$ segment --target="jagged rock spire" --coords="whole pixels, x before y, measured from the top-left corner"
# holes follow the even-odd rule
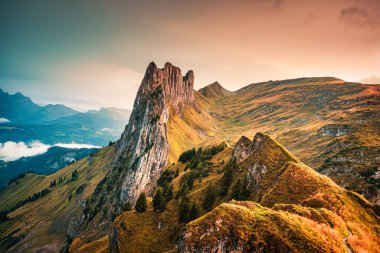
[[[129,122],[118,144],[113,169],[107,176],[108,184],[113,184],[113,193],[109,196],[112,207],[110,212],[119,212],[122,205],[127,201],[133,204],[136,200],[141,192],[150,192],[154,187],[162,169],[166,164],[168,160],[169,147],[167,126],[170,112],[179,113],[187,106],[191,106],[195,104],[194,92],[193,88],[194,84],[194,75],[193,71],[188,71],[184,77],[180,69],[170,63],[165,64],[164,68],[159,69],[153,61],[148,66],[145,75],[139,88]]]

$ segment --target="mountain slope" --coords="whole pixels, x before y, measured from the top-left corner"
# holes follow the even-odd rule
[[[12,141],[17,142],[29,142],[37,140],[46,144],[67,143],[71,142],[96,145],[100,146],[107,145],[109,141],[113,141],[117,140],[124,129],[131,112],[130,110],[114,108],[101,108],[99,111],[93,110],[83,113],[78,112],[61,104],[41,106],[34,103],[30,98],[18,93],[11,95],[0,89],[0,118],[2,118],[0,128],[0,142]]]
[[[149,207],[146,213],[126,212],[116,218],[110,236],[110,252],[139,252],[143,251],[164,252],[176,249],[180,252],[324,252],[347,252],[347,247],[355,252],[367,251],[375,253],[380,244],[379,238],[380,218],[375,213],[373,205],[355,193],[343,189],[325,176],[319,174],[302,163],[287,150],[267,135],[258,133],[252,142],[252,151],[247,157],[231,167],[221,165],[221,161],[237,155],[238,145],[232,150],[228,148],[213,157],[210,162],[209,174],[200,181],[196,178],[193,186],[185,196],[180,194],[182,185],[191,173],[196,173],[197,169],[190,166],[190,171],[185,171],[185,165],[181,162],[167,169],[171,171],[180,170],[179,176],[171,181],[175,194],[180,196],[168,202],[164,212],[156,212]],[[181,206],[185,198],[195,204],[201,217],[187,224],[181,221]],[[225,196],[220,193],[226,181],[225,176],[232,168],[232,178]],[[207,196],[214,191],[215,193],[212,207],[217,207],[210,212],[204,208],[204,203],[210,201]],[[247,201],[229,201],[236,196]],[[236,189],[241,193],[235,196]],[[238,188],[239,182],[245,182]],[[180,237],[179,241],[173,238]],[[220,174],[221,169],[225,174]]]
[[[119,109],[115,108],[102,108],[98,111],[90,111],[83,113],[79,113],[69,116],[60,115],[60,118],[54,120],[36,123],[34,124],[13,123],[13,122],[1,124],[0,127],[0,142],[12,141],[17,142],[21,141],[26,142],[37,140],[44,143],[53,145],[57,143],[73,143],[90,144],[100,146],[106,145],[111,141],[116,141],[120,136],[130,115],[130,110]],[[39,121],[43,119],[38,116]]]
[[[0,118],[5,118],[11,121],[16,121],[26,117],[26,115],[32,114],[37,112],[41,108],[37,104],[33,103],[31,99],[25,96],[20,93],[18,93],[11,95],[9,93],[5,92],[0,88]]]
[[[39,110],[26,116],[26,117],[21,120],[18,121],[18,123],[27,124],[32,124],[44,122],[58,119],[64,117],[66,117],[77,114],[78,112],[70,108],[60,104],[50,104],[40,108]]]
[[[91,196],[110,168],[115,152],[114,145],[102,149],[90,156],[72,164],[48,176],[42,176],[33,174],[29,174],[8,186],[5,190],[0,193],[0,211],[10,210],[11,211],[8,215],[9,219],[0,223],[0,251],[11,252],[33,252],[40,250],[47,252],[58,252],[68,246],[68,240],[77,235],[78,227],[81,227],[81,221],[86,205],[86,200]],[[27,198],[44,190],[45,189],[49,190],[47,194],[32,201],[30,201],[13,210],[10,208],[27,199]],[[56,185],[50,187],[52,181],[56,180]]]
[[[45,106],[40,106],[34,103],[30,98],[25,96],[18,92],[18,93],[11,95],[0,88],[0,118],[5,118],[13,122],[16,122],[24,124],[30,124],[53,120],[63,117],[73,115],[79,112],[60,104],[54,105],[50,104]]]
[[[264,136],[267,140],[256,142],[258,148],[247,158],[241,162],[240,171],[248,180],[247,188],[251,193],[249,199],[257,200],[257,193],[264,192],[263,197],[258,201],[261,205],[250,202],[237,202],[233,201],[229,204],[222,204],[206,215],[188,224],[183,235],[183,241],[180,247],[180,252],[263,252],[341,252],[347,250],[347,247],[355,252],[367,251],[378,252],[380,244],[379,238],[380,219],[375,213],[371,204],[355,193],[342,189],[328,178],[319,174],[300,162],[289,161],[284,164],[280,163],[265,163],[269,157],[279,158],[272,161],[280,161],[279,153],[273,156],[273,147],[264,147],[275,143],[268,136]],[[278,146],[283,156],[290,158],[287,151]],[[247,164],[251,165],[250,169],[246,171]],[[348,245],[344,244],[346,237]],[[254,139],[259,139],[257,134]]]
[[[258,131],[272,135],[299,158],[322,173],[328,175],[343,187],[354,190],[363,194],[376,204],[380,199],[379,179],[375,176],[380,165],[378,158],[380,152],[380,130],[379,125],[380,86],[346,82],[342,80],[330,77],[322,77],[320,78],[304,78],[256,83],[247,86],[226,96],[210,98],[209,109],[211,114],[222,122],[221,126],[215,134],[216,142],[224,140],[227,136],[232,142],[237,141],[242,134],[249,136]]]

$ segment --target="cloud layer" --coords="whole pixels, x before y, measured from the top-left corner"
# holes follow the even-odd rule
[[[0,160],[3,160],[7,162],[16,160],[22,157],[28,157],[37,155],[45,153],[51,146],[50,145],[46,145],[38,141],[34,141],[29,144],[27,144],[23,142],[18,142],[8,141],[4,143],[0,143]]]
[[[34,141],[30,143],[8,141],[4,143],[0,143],[0,160],[7,162],[16,160],[22,157],[29,157],[42,154],[46,152],[52,146],[44,144],[39,141]],[[100,148],[99,146],[95,146],[90,144],[66,143],[59,143],[54,145],[59,147],[76,149],[85,148]]]
[[[53,146],[56,146],[66,148],[76,149],[85,148],[102,148],[99,146],[97,146],[89,144],[85,144],[71,143],[58,143]]]
[[[2,123],[6,123],[10,122],[8,119],[4,118],[0,118],[0,125]]]

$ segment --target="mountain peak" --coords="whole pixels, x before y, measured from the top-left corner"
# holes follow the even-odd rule
[[[237,162],[238,162],[242,161],[255,152],[258,148],[262,147],[265,142],[272,142],[273,146],[276,147],[283,148],[280,144],[276,143],[276,141],[271,138],[271,137],[260,132],[257,132],[254,137],[252,142],[249,138],[245,136],[241,136],[237,143],[236,142],[234,150],[231,158],[235,158]]]
[[[194,100],[194,94],[193,90],[194,84],[194,74],[191,70],[187,72],[185,76],[182,75],[181,69],[168,62],[166,62],[163,68],[158,68],[154,62],[151,62],[148,66],[145,75],[138,92],[136,99],[136,102],[141,96],[145,97],[156,96],[163,96],[163,102],[169,104],[175,108],[178,112],[182,104],[193,104]]]
[[[211,98],[221,97],[227,95],[228,95],[232,92],[224,88],[219,82],[216,81],[198,90],[204,97]]]

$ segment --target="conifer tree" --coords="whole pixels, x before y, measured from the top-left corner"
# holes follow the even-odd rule
[[[153,197],[153,207],[155,211],[164,211],[166,205],[166,201],[163,195],[162,190],[161,188],[158,188],[155,193]]]
[[[123,209],[123,211],[131,211],[132,210],[132,206],[130,202],[128,201],[124,204]]]
[[[193,172],[190,172],[188,175],[187,180],[187,184],[190,189],[192,189],[194,183],[195,177]]]
[[[231,198],[237,200],[242,200],[241,191],[242,193],[242,186],[241,181],[239,178],[236,183],[233,186],[232,191]]]
[[[194,202],[190,210],[189,217],[190,220],[193,220],[197,218],[199,214],[199,212],[195,204]]]
[[[169,184],[169,185],[166,189],[165,194],[166,202],[168,202],[173,199],[174,195],[173,188],[171,184]]]
[[[210,211],[216,199],[216,195],[214,187],[210,184],[209,185],[206,190],[206,194],[204,199],[203,204],[202,206],[204,210],[209,211]]]
[[[228,190],[232,182],[233,176],[232,170],[233,166],[233,161],[230,160],[226,165],[225,167],[225,171],[222,179],[220,191],[220,195],[222,196],[226,196],[228,192]]]
[[[137,201],[135,205],[135,210],[138,212],[145,212],[147,208],[146,196],[144,192],[142,192],[137,200]]]
[[[178,177],[179,175],[179,168],[177,168],[175,172],[174,178]]]
[[[179,218],[180,222],[188,222],[190,217],[190,213],[189,200],[187,196],[185,196],[181,198],[181,201],[179,207]]]

